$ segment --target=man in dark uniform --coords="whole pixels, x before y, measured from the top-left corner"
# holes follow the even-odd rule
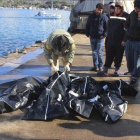
[[[125,27],[127,36],[127,40],[125,49],[126,55],[127,65],[128,71],[129,71],[131,75],[131,79],[130,83],[131,85],[135,85],[136,84],[139,77],[140,71],[140,69],[137,64],[138,64],[138,61],[140,57],[140,0],[135,0],[134,3],[134,11],[131,12],[127,20],[126,19]]]
[[[113,75],[114,76],[116,77],[119,76],[119,70],[121,66],[122,59],[123,57],[124,49],[125,41],[124,43],[125,37],[124,39],[125,34],[124,25],[125,22],[127,17],[128,17],[128,13],[124,12],[123,6],[122,2],[116,2],[115,5],[115,12],[113,16],[110,16],[110,18],[108,24],[108,32],[107,39],[108,37],[107,48],[106,59],[103,71],[97,73],[99,77],[100,76],[108,76],[108,68],[112,66],[111,65],[114,59],[115,66],[115,71]],[[114,58],[115,56],[115,61]]]

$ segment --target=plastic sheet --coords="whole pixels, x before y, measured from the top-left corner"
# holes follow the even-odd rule
[[[71,108],[81,115],[85,117],[89,117],[91,113],[93,106],[100,112],[103,117],[104,120],[109,123],[113,123],[120,119],[126,111],[127,109],[127,101],[124,101],[121,96],[121,94],[124,94],[121,91],[122,88],[123,90],[125,95],[134,95],[131,93],[135,92],[134,93],[135,96],[137,91],[132,88],[132,87],[123,81],[120,80],[112,82],[103,81],[99,82],[96,81],[90,77],[84,77],[82,78],[76,78],[72,80],[71,89],[69,92],[72,96],[76,95],[78,96],[75,96],[75,99],[71,99],[69,106]],[[133,89],[133,92],[130,90],[128,93],[128,89],[132,89]],[[92,101],[92,105],[88,103]]]
[[[70,79],[67,72],[62,72],[64,73],[58,72],[48,79],[50,80],[46,81],[48,82],[48,85],[41,95],[39,97],[37,101],[32,107],[25,115],[23,119],[30,119],[41,120],[45,120],[59,116],[63,115],[68,114],[68,112],[65,106],[63,101],[67,96],[66,94],[67,88],[70,84]]]
[[[60,117],[58,116],[65,115],[72,112],[71,110],[80,115],[89,118],[94,107],[98,111],[99,111],[105,121],[109,123],[113,123],[119,120],[127,110],[127,101],[123,100],[122,96],[126,95],[129,96],[137,96],[137,91],[132,87],[125,82],[121,80],[113,81],[103,81],[99,82],[90,77],[78,77],[70,75],[66,72],[57,72],[52,76],[47,79],[49,80],[42,80],[38,78],[31,77],[27,77],[16,81],[14,81],[0,85],[0,113],[10,112],[21,108],[22,107],[27,107],[28,110],[23,118],[23,119],[28,120],[45,120]]]
[[[25,105],[29,104],[34,100],[35,100],[39,97],[40,93],[42,93],[44,91],[45,87],[43,84],[44,81],[38,78],[30,77],[25,77],[27,78],[22,78],[22,79],[6,83],[0,85],[0,113],[4,113],[13,111],[18,109],[24,106]]]

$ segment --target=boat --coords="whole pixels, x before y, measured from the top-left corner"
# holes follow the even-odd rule
[[[51,13],[47,13],[43,10],[44,11],[39,11],[38,14],[33,17],[33,18],[38,19],[60,19],[61,17],[61,15],[59,14]]]
[[[52,6],[51,7],[52,13],[47,13],[43,10],[38,13],[38,14],[33,17],[36,19],[59,19],[62,17],[60,16],[62,15],[53,13],[53,0],[52,1]]]

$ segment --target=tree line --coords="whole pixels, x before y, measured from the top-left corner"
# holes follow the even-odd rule
[[[66,6],[68,7],[73,6],[72,2],[69,0],[45,0],[47,1],[41,0],[0,0],[0,7],[15,7],[15,8],[19,6],[27,7],[34,6],[38,8],[51,8],[52,6],[52,1],[53,3],[53,7],[56,8],[61,8],[62,6]]]

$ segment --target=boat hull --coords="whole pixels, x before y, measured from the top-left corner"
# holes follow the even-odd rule
[[[54,16],[56,15],[52,16],[53,15],[49,16],[35,16],[32,18],[37,19],[60,19],[61,17],[61,15]]]

